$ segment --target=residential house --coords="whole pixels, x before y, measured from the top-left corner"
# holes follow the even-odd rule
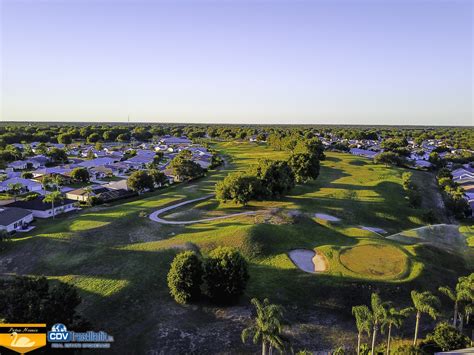
[[[430,161],[422,160],[416,160],[412,163],[417,167],[421,168],[425,168],[427,169],[432,167],[432,163],[428,162]]]
[[[32,212],[20,208],[12,207],[0,207],[0,229],[9,233],[19,230],[25,229],[28,224],[32,222],[33,218]]]
[[[186,137],[176,137],[164,136],[160,141],[161,144],[168,145],[182,145],[184,144],[188,145],[192,143],[193,142]]]
[[[474,172],[472,172],[469,170],[463,167],[464,168],[460,168],[453,171],[451,173],[455,182],[459,182],[466,179],[474,179]]]
[[[92,197],[96,197],[100,194],[104,192],[107,192],[109,190],[107,188],[100,185],[92,185],[94,186],[90,186],[90,191],[86,188],[82,188],[66,192],[65,197],[71,200],[73,200],[83,202],[88,202],[88,200]]]
[[[208,169],[211,164],[211,161],[203,158],[196,158],[198,159],[193,159],[194,162],[201,166],[201,168],[206,169]]]
[[[53,217],[53,211],[52,204],[50,203],[43,202],[45,196],[39,196],[35,199],[26,201],[27,200],[12,202],[4,207],[14,207],[21,208],[25,210],[31,211],[34,217],[39,218],[49,218]],[[57,202],[54,207],[54,215],[58,215],[64,213],[70,212],[76,209],[75,205],[77,201],[71,200],[67,198]]]
[[[88,160],[86,160],[78,164],[79,166],[87,168],[91,168],[95,167],[102,166],[114,163],[119,160],[114,158],[108,157],[103,157],[94,159]]]
[[[33,157],[32,157],[27,160],[27,163],[31,164],[32,168],[37,169],[41,167],[45,167],[46,165],[50,160],[49,158],[43,155],[38,155]]]
[[[21,184],[22,186],[22,190],[25,192],[41,192],[42,188],[41,184],[33,180],[17,177],[13,178],[10,178],[1,182],[0,183],[0,191],[9,191],[10,189],[10,185],[17,184]]]
[[[371,150],[367,150],[356,148],[351,148],[350,151],[351,154],[363,157],[372,159],[380,153],[372,151]]]
[[[100,166],[89,169],[89,173],[92,179],[95,180],[105,178],[112,176],[113,176],[113,170],[106,165],[104,166]]]
[[[137,170],[144,169],[146,168],[147,164],[152,163],[154,160],[154,156],[141,155],[137,155],[123,162],[124,163],[129,166],[129,168]]]
[[[131,167],[123,162],[117,162],[115,163],[114,163],[106,165],[106,167],[112,170],[112,174],[115,176],[122,176],[129,171],[130,168]]]
[[[21,160],[17,160],[19,161],[14,161],[8,164],[8,167],[15,170],[24,170],[28,168],[28,165],[27,161]]]

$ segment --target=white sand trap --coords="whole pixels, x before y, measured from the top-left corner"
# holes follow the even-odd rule
[[[330,215],[322,213],[316,213],[315,216],[316,218],[332,222],[336,222],[340,221],[340,218]]]
[[[360,228],[365,230],[373,232],[379,234],[387,234],[387,231],[381,228],[374,227],[360,226]]]
[[[302,249],[294,249],[296,250],[291,250],[288,254],[293,263],[300,269],[306,272],[311,273],[323,272],[327,270],[327,264],[324,256],[323,255],[312,250]]]

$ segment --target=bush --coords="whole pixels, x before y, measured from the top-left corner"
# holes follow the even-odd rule
[[[393,349],[393,354],[400,355],[419,355],[423,354],[423,353],[419,347],[417,346],[407,344],[403,344],[405,345],[402,345]]]
[[[90,206],[95,206],[99,205],[103,203],[103,200],[100,198],[96,196],[90,196],[88,202]]]
[[[433,342],[443,351],[448,351],[458,349],[466,348],[470,342],[469,338],[462,334],[458,331],[452,326],[444,322],[440,322],[442,323],[437,324],[433,333],[428,334],[427,339],[428,342]]]
[[[171,265],[167,278],[168,286],[171,294],[176,302],[183,304],[197,300],[200,296],[201,292],[200,288],[202,283],[203,269],[201,260],[193,251],[186,251],[176,255]]]
[[[219,247],[211,252],[205,263],[204,271],[204,278],[206,294],[210,297],[211,300],[217,303],[229,303],[234,301],[243,294],[246,287],[249,276],[247,262],[237,250],[229,247]]]

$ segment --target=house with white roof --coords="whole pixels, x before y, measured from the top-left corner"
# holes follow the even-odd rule
[[[459,182],[463,180],[472,179],[474,179],[474,172],[472,172],[468,170],[465,168],[460,168],[451,172],[452,175],[455,182]]]
[[[100,157],[102,158],[97,158],[90,160],[86,160],[78,164],[78,165],[82,167],[89,168],[107,165],[118,161],[119,159],[108,157]]]
[[[163,137],[160,141],[161,144],[170,145],[191,144],[193,142],[186,137]]]
[[[14,161],[8,164],[8,167],[13,169],[16,170],[23,170],[27,169],[28,166],[27,161],[21,160],[17,160],[19,161]]]
[[[356,148],[351,148],[350,151],[350,153],[354,155],[368,158],[372,159],[379,154],[378,152],[374,152],[374,151]]]
[[[42,190],[42,185],[39,183],[35,181],[18,177],[14,178],[11,178],[0,182],[0,191],[7,191],[11,190],[10,185],[16,184],[20,184],[22,185],[22,189],[26,192],[41,192]]]

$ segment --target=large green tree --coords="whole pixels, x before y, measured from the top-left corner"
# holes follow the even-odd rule
[[[230,303],[234,301],[243,294],[249,278],[247,262],[237,249],[226,247],[218,247],[211,252],[205,262],[204,282],[206,293],[213,302],[220,303]]]
[[[261,180],[263,197],[279,197],[284,195],[290,191],[295,185],[295,176],[292,170],[286,161],[260,159],[255,169],[255,176]]]
[[[246,205],[250,200],[256,197],[261,189],[261,185],[259,180],[254,176],[244,174],[246,173],[237,172],[228,174],[225,179],[217,183],[215,189],[217,199],[224,202],[228,201],[232,201],[238,204]]]
[[[149,175],[146,171],[135,171],[128,177],[127,182],[127,186],[132,190],[139,193],[139,194],[147,190],[152,190],[154,187],[154,181],[153,177]]]
[[[288,162],[289,167],[291,168],[295,177],[295,181],[299,183],[303,182],[307,182],[308,180],[312,180],[316,179],[319,175],[320,168],[320,164],[319,159],[316,154],[308,153],[296,153],[298,154],[293,154],[289,157]]]
[[[184,304],[198,299],[201,293],[201,288],[203,272],[203,267],[201,259],[193,251],[185,251],[175,256],[172,263],[167,277],[167,281],[170,292],[174,299],[179,303]]]
[[[172,160],[169,166],[173,174],[177,179],[179,181],[189,181],[204,175],[204,169],[198,164],[191,160],[191,158],[184,154],[179,154]]]
[[[45,277],[38,278],[20,277],[13,279],[0,280],[0,318],[6,322],[10,322],[14,323],[20,321],[28,323],[43,323],[52,324],[60,322],[72,327],[78,320],[77,308],[81,302],[81,298],[75,288],[71,285],[59,283],[52,287]]]
[[[90,175],[87,169],[86,168],[78,167],[76,168],[74,168],[71,173],[71,178],[77,181],[85,183],[89,181],[90,179]]]

